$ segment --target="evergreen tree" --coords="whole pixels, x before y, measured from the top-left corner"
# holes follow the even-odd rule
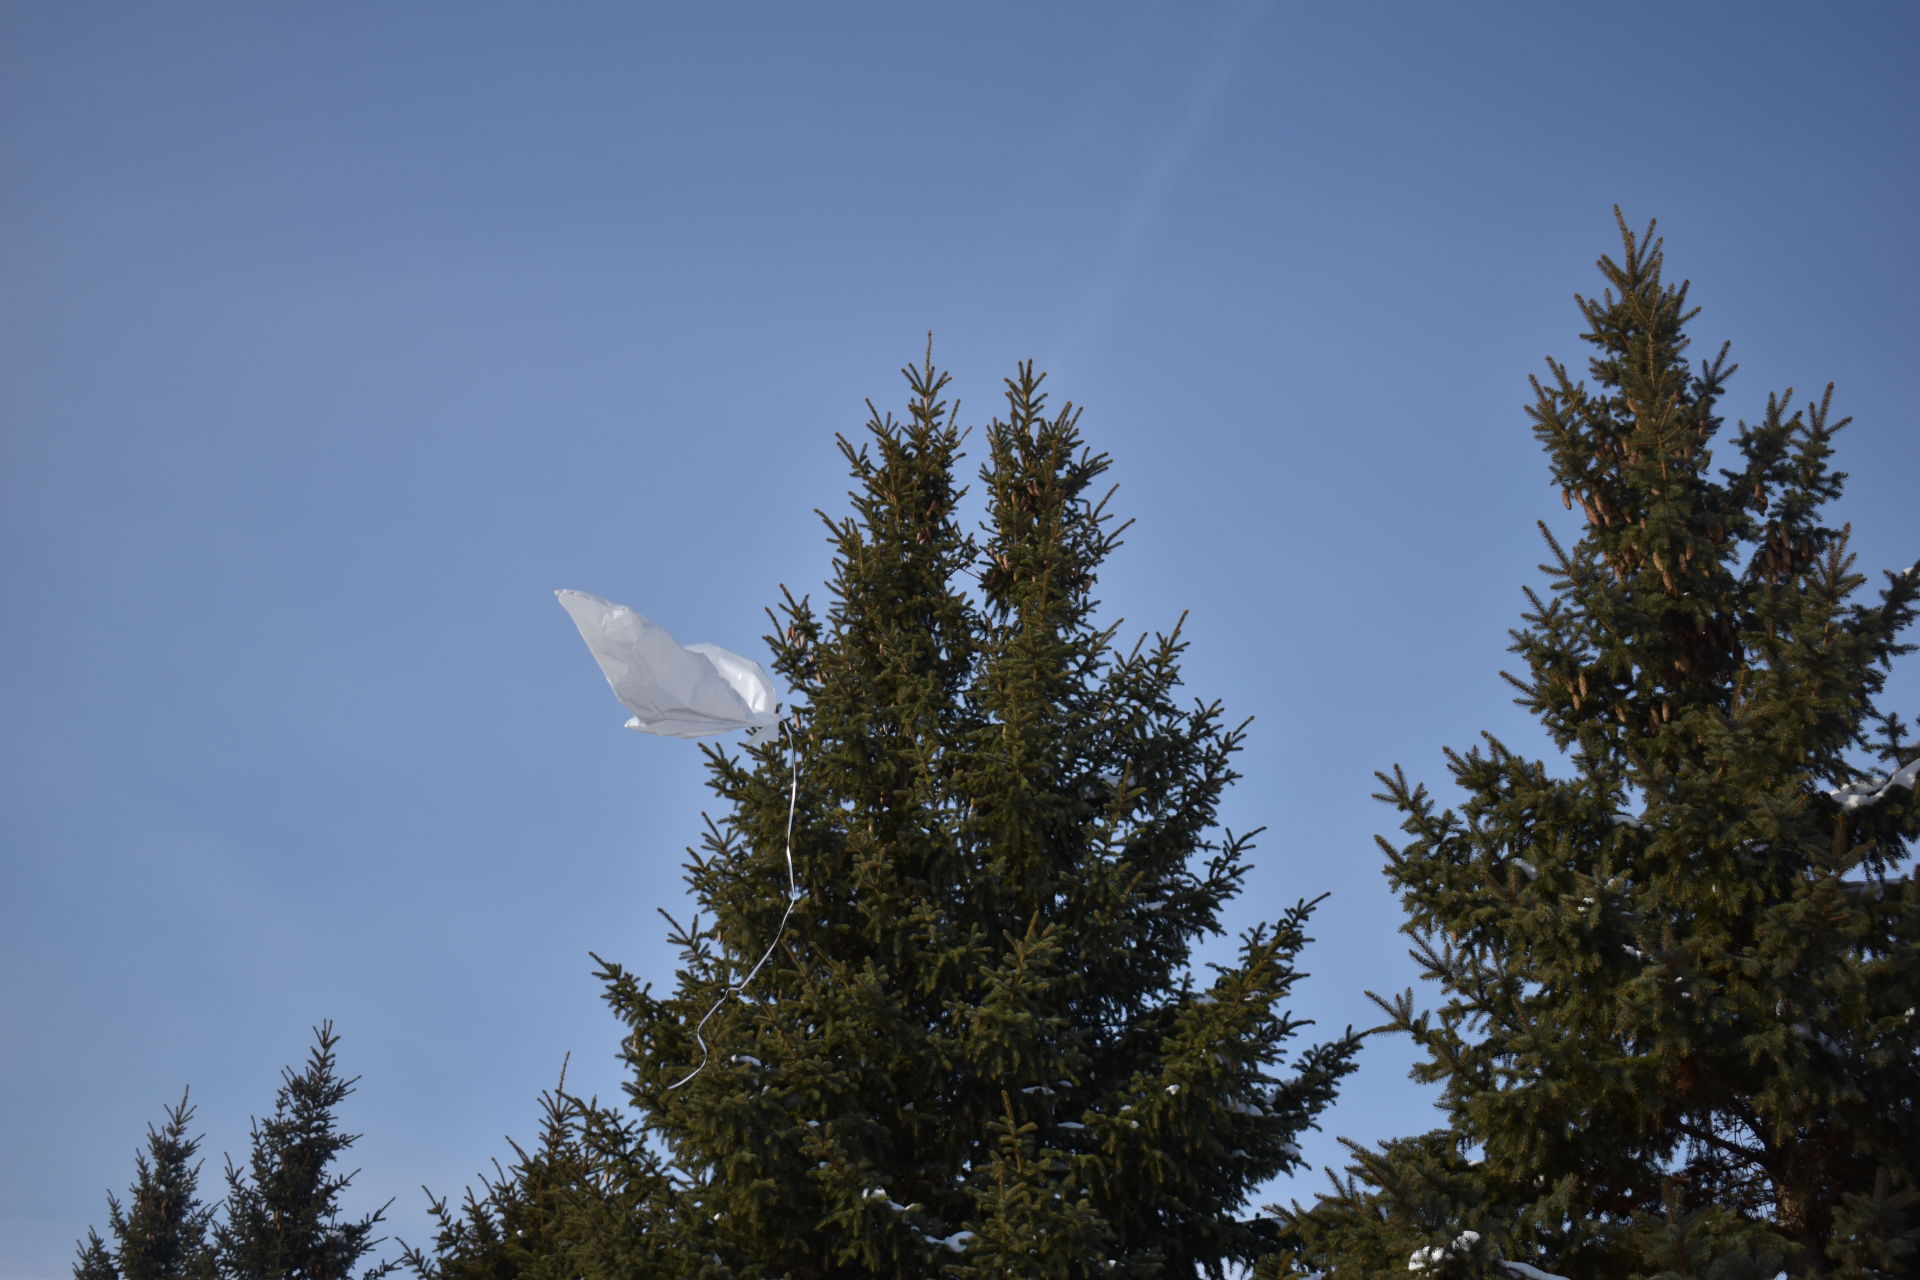
[[[213,1210],[199,1201],[197,1193],[199,1139],[187,1136],[194,1111],[184,1093],[180,1103],[166,1109],[166,1124],[158,1130],[149,1125],[146,1152],[136,1152],[136,1177],[126,1207],[109,1192],[110,1230],[116,1244],[111,1255],[98,1233],[90,1229],[73,1270],[77,1280],[212,1280],[213,1253],[206,1237]]]
[[[648,1148],[633,1124],[617,1113],[566,1094],[564,1067],[559,1088],[542,1095],[542,1135],[532,1152],[514,1143],[514,1164],[481,1179],[478,1191],[470,1188],[458,1212],[443,1198],[430,1198],[430,1212],[438,1224],[432,1253],[416,1247],[404,1251],[404,1262],[425,1280],[575,1280],[583,1276],[643,1277],[684,1274],[684,1260],[658,1225],[672,1197],[658,1158]]]
[[[912,395],[907,422],[874,413],[865,443],[840,442],[855,481],[852,516],[826,521],[836,560],[825,614],[788,594],[768,641],[796,700],[786,738],[708,754],[713,787],[727,807],[688,866],[702,915],[674,932],[685,956],[676,991],[659,997],[616,963],[600,961],[611,1004],[631,1032],[623,1043],[634,1116],[623,1167],[605,1133],[594,1150],[606,1187],[651,1204],[653,1255],[583,1275],[811,1276],[1215,1276],[1274,1247],[1271,1224],[1237,1216],[1252,1189],[1298,1163],[1297,1136],[1330,1100],[1358,1045],[1351,1035],[1286,1056],[1299,1024],[1284,1011],[1310,903],[1240,937],[1236,959],[1196,978],[1191,957],[1245,877],[1250,836],[1218,832],[1214,817],[1243,734],[1214,703],[1178,704],[1179,631],[1121,651],[1094,617],[1096,572],[1119,541],[1095,486],[1108,460],[1083,448],[1072,406],[1052,415],[1030,364],[1006,383],[1006,416],[986,427],[988,524],[977,538],[960,525],[959,432],[932,362],[906,371]],[[671,1189],[646,1186],[654,1145],[666,1156]],[[802,891],[788,895],[788,830]]]
[[[89,1228],[87,1241],[79,1247],[79,1257],[73,1269],[76,1280],[118,1280],[119,1273],[107,1248],[95,1229]]]
[[[337,1129],[334,1110],[351,1094],[357,1079],[341,1079],[336,1073],[335,1034],[330,1021],[315,1029],[316,1043],[302,1072],[285,1069],[272,1118],[252,1125],[252,1151],[245,1172],[228,1160],[225,1221],[214,1230],[218,1271],[232,1280],[347,1280],[360,1260],[380,1242],[372,1234],[386,1206],[358,1220],[341,1221],[337,1202],[354,1175],[330,1172],[335,1159],[358,1139]],[[386,1263],[367,1270],[367,1280],[386,1275],[396,1264]]]
[[[1920,566],[1891,575],[1876,601],[1861,603],[1845,530],[1822,522],[1821,509],[1841,494],[1829,397],[1795,410],[1789,391],[1731,437],[1732,467],[1709,468],[1727,356],[1688,367],[1686,287],[1663,282],[1661,243],[1620,223],[1623,257],[1601,259],[1605,296],[1582,300],[1592,389],[1555,363],[1529,414],[1565,503],[1585,517],[1571,551],[1546,527],[1548,593],[1529,591],[1512,682],[1566,764],[1562,774],[1496,740],[1447,758],[1464,803],[1446,811],[1398,768],[1380,777],[1410,840],[1384,846],[1424,975],[1445,993],[1437,1011],[1416,1011],[1411,992],[1382,1005],[1426,1053],[1415,1077],[1441,1083],[1447,1128],[1362,1152],[1331,1195],[1289,1223],[1314,1263],[1338,1274],[1641,1276],[1915,1275],[1920,1247],[1920,882],[1901,873],[1920,825],[1920,749],[1875,701],[1920,593]]]

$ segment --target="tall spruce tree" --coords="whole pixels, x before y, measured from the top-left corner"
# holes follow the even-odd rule
[[[1511,681],[1562,757],[1556,767],[1495,740],[1447,759],[1464,802],[1444,811],[1398,768],[1380,777],[1410,840],[1383,844],[1424,975],[1444,993],[1437,1011],[1417,1011],[1411,992],[1382,1005],[1426,1053],[1416,1078],[1441,1084],[1447,1128],[1363,1151],[1330,1196],[1289,1223],[1312,1263],[1336,1275],[1757,1277],[1920,1274],[1920,884],[1902,873],[1920,825],[1920,747],[1875,703],[1920,589],[1920,565],[1889,577],[1877,600],[1862,602],[1845,529],[1821,520],[1845,478],[1832,468],[1831,394],[1796,410],[1787,392],[1731,436],[1732,467],[1710,469],[1727,353],[1691,369],[1686,359],[1687,287],[1665,284],[1660,241],[1631,233],[1619,214],[1623,256],[1600,259],[1606,294],[1579,302],[1593,348],[1588,387],[1554,363],[1529,412],[1561,496],[1585,521],[1570,551],[1545,525],[1547,594],[1529,591]]]
[[[214,1230],[219,1274],[232,1280],[347,1280],[361,1261],[380,1241],[372,1234],[384,1215],[385,1206],[359,1219],[339,1218],[339,1198],[354,1176],[333,1171],[334,1161],[358,1139],[337,1129],[335,1110],[352,1092],[357,1079],[342,1079],[336,1072],[338,1037],[329,1021],[314,1029],[316,1042],[301,1073],[285,1070],[272,1118],[253,1123],[250,1161],[244,1171],[227,1160],[225,1218]],[[397,1266],[388,1262],[366,1270],[363,1280],[376,1280]]]
[[[198,1138],[188,1134],[194,1111],[184,1092],[181,1101],[165,1111],[166,1123],[157,1129],[149,1125],[146,1151],[135,1153],[136,1175],[125,1206],[109,1192],[109,1228],[115,1244],[110,1252],[96,1231],[89,1229],[87,1242],[79,1247],[73,1274],[80,1280],[213,1280],[213,1252],[207,1236],[213,1210],[198,1199]]]
[[[1031,364],[1006,383],[1006,415],[986,428],[988,524],[978,538],[961,528],[960,439],[931,360],[906,372],[912,396],[905,423],[875,412],[864,443],[840,442],[854,475],[853,515],[827,523],[835,557],[826,612],[787,595],[768,643],[795,699],[787,738],[709,754],[712,785],[727,807],[688,866],[702,915],[675,931],[685,957],[675,992],[658,997],[618,964],[601,960],[609,1000],[624,1023],[632,1122],[622,1147],[610,1115],[588,1147],[606,1178],[576,1205],[611,1195],[624,1170],[653,1215],[646,1257],[630,1239],[576,1274],[738,1277],[1218,1276],[1274,1247],[1270,1223],[1240,1217],[1251,1190],[1298,1163],[1295,1139],[1330,1100],[1358,1045],[1351,1035],[1287,1056],[1299,1024],[1284,1009],[1311,904],[1301,903],[1240,937],[1234,961],[1195,977],[1191,957],[1245,877],[1250,836],[1219,832],[1214,818],[1242,737],[1217,704],[1178,703],[1179,632],[1120,651],[1095,617],[1095,575],[1119,540],[1094,485],[1109,463],[1083,448],[1072,406],[1051,415]],[[786,861],[791,802],[791,848],[802,886],[790,905]],[[657,1149],[672,1187],[648,1189]],[[774,957],[746,983],[770,943]]]

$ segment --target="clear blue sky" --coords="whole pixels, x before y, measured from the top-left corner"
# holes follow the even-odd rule
[[[1521,409],[1548,354],[1584,362],[1572,297],[1616,243],[1610,207],[1662,222],[1672,271],[1694,281],[1696,352],[1735,343],[1730,416],[1755,416],[1770,389],[1838,384],[1850,519],[1864,567],[1906,566],[1920,551],[1920,435],[1913,412],[1920,22],[1912,5],[1241,4],[12,4],[0,9],[0,583],[9,606],[0,639],[0,1280],[64,1275],[75,1240],[127,1183],[145,1126],[191,1082],[214,1176],[325,1017],[343,1034],[361,1209],[395,1195],[394,1230],[424,1240],[422,1183],[451,1194],[535,1123],[535,1097],[573,1051],[573,1086],[612,1092],[616,1035],[590,976],[589,947],[666,983],[673,964],[655,908],[681,904],[678,864],[709,798],[694,747],[633,734],[550,591],[574,586],[637,605],[679,634],[761,654],[762,607],[829,572],[815,507],[842,512],[847,481],[831,438],[904,396],[898,373],[931,331],[971,421],[992,413],[1000,378],[1033,356],[1115,462],[1119,512],[1138,519],[1099,593],[1130,630],[1164,627],[1190,609],[1189,689],[1257,720],[1228,822],[1271,827],[1234,926],[1327,891],[1297,1008],[1337,1030],[1410,975],[1373,839],[1392,815],[1367,797],[1379,767],[1444,779],[1440,750],[1489,727],[1530,742],[1496,673],[1539,553],[1533,520],[1563,517]],[[1401,1045],[1375,1045],[1327,1128],[1369,1140],[1430,1124]],[[1920,680],[1906,670],[1894,705],[1920,711]]]

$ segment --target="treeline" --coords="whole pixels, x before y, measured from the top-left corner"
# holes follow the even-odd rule
[[[1831,397],[1768,396],[1755,422],[1723,423],[1728,351],[1691,363],[1687,286],[1666,281],[1660,242],[1619,222],[1621,253],[1600,259],[1604,293],[1578,300],[1590,356],[1584,380],[1552,361],[1527,413],[1572,532],[1539,524],[1545,560],[1513,636],[1510,684],[1557,750],[1538,760],[1490,736],[1449,756],[1451,808],[1396,765],[1378,775],[1403,837],[1380,844],[1429,993],[1378,996],[1385,1031],[1412,1036],[1442,1107],[1438,1128],[1364,1149],[1316,1201],[1249,1211],[1257,1187],[1301,1167],[1298,1139],[1332,1101],[1367,1031],[1302,1045],[1287,1005],[1313,904],[1272,903],[1224,966],[1191,963],[1246,875],[1254,836],[1215,823],[1245,725],[1179,693],[1180,629],[1124,646],[1096,618],[1095,582],[1120,537],[1073,405],[1051,410],[1031,364],[1006,381],[1004,410],[982,429],[987,523],[961,527],[960,431],[931,358],[908,370],[905,418],[878,413],[842,450],[853,476],[852,513],[824,520],[834,562],[823,607],[785,593],[765,638],[792,698],[782,736],[706,754],[722,814],[688,864],[701,915],[674,933],[684,955],[673,991],[660,995],[613,961],[599,962],[629,1075],[622,1107],[549,1094],[539,1140],[455,1205],[436,1203],[437,1238],[403,1258],[425,1280],[629,1278],[1306,1276],[1751,1278],[1920,1274],[1920,875],[1920,744],[1880,698],[1920,598],[1920,564],[1867,586],[1829,509],[1842,493]],[[332,1157],[350,1141],[315,1119],[339,1094],[328,1032],[281,1099],[289,1127],[260,1126],[249,1171],[230,1170],[225,1220],[194,1206],[184,1102],[152,1136],[129,1207],[110,1207],[117,1252],[90,1237],[76,1275],[346,1276],[379,1216],[338,1223],[334,1181],[291,1155]]]

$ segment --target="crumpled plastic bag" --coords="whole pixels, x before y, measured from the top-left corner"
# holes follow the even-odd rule
[[[667,630],[630,608],[581,591],[559,590],[555,594],[577,627],[621,704],[633,714],[626,728],[680,738],[694,738],[745,728],[756,738],[780,723],[780,700],[770,674],[757,662],[714,644],[680,645]]]

